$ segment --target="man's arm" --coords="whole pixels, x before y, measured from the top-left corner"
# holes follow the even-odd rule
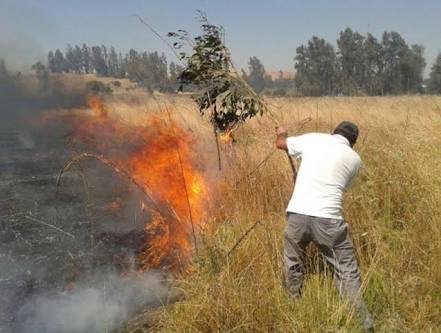
[[[313,133],[306,134],[298,136],[292,136],[288,137],[288,134],[285,128],[280,127],[276,127],[276,147],[279,149],[284,150],[291,156],[297,159],[301,156],[304,150],[310,143],[313,138],[311,136]]]
[[[280,127],[276,127],[276,147],[279,149],[284,150],[286,154],[290,164],[293,174],[293,175],[294,182],[297,176],[297,172],[293,161],[289,153],[287,139],[287,133],[286,129]]]
[[[283,150],[288,151],[287,142],[286,143],[287,135],[287,130],[282,127],[276,127],[276,147],[279,149]]]

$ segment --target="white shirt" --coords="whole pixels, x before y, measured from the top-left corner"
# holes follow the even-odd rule
[[[352,180],[358,173],[361,162],[359,155],[351,148],[347,139],[340,135],[333,135],[321,133],[311,133],[295,137],[288,137],[286,141],[289,154],[296,158],[301,158],[301,162],[296,181],[295,187],[286,212],[290,212],[319,217],[339,219],[343,219],[342,205],[344,192],[349,186]]]

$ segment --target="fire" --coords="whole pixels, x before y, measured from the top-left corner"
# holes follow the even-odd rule
[[[172,265],[188,260],[191,252],[193,233],[197,227],[201,225],[203,216],[203,195],[205,191],[204,177],[193,167],[191,145],[192,141],[188,134],[173,122],[166,122],[157,116],[150,119],[149,130],[144,133],[143,138],[147,144],[134,153],[128,162],[128,168],[136,181],[143,184],[152,191],[161,205],[171,209],[165,214],[153,214],[151,222],[145,226],[150,239],[150,244],[143,252],[140,259],[144,268],[155,267],[165,262]]]
[[[95,112],[96,116],[100,118],[104,118],[108,116],[108,113],[106,108],[105,107],[103,102],[98,96],[92,95],[93,96],[89,96],[87,100],[89,107]]]
[[[141,201],[141,209],[150,208],[151,216],[145,227],[147,242],[139,251],[138,259],[141,271],[156,267],[165,266],[177,268],[189,261],[192,251],[195,234],[202,225],[204,218],[204,200],[207,190],[207,185],[202,174],[196,167],[196,155],[192,148],[196,142],[192,136],[163,113],[152,114],[143,126],[133,126],[111,118],[102,100],[97,97],[89,98],[89,106],[94,112],[94,116],[77,119],[74,123],[74,139],[93,148],[105,156],[107,152],[118,150],[120,146],[125,153],[110,157],[117,167],[130,175],[136,183],[143,187],[146,193],[150,193],[154,202],[158,207],[152,207],[150,200]],[[110,208],[118,208],[112,204]]]
[[[226,145],[232,145],[234,141],[233,132],[230,130],[228,130],[220,134],[219,139],[220,137],[220,142]]]

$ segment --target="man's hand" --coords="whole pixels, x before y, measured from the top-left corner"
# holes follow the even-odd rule
[[[286,129],[282,127],[277,127],[275,128],[276,130],[276,135],[279,136],[283,136],[287,137],[288,134]]]
[[[286,129],[282,127],[276,127],[276,137],[277,135],[276,142],[276,146],[279,150],[280,149],[287,151],[287,148],[286,139],[288,135],[288,133]]]

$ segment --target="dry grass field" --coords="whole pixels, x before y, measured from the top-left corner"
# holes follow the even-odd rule
[[[252,120],[237,131],[235,144],[222,148],[223,171],[217,171],[215,146],[211,130],[206,121],[199,116],[195,107],[187,97],[160,97],[145,99],[141,96],[109,97],[107,103],[114,114],[129,122],[140,123],[148,113],[168,109],[172,116],[195,135],[207,177],[215,184],[208,199],[210,203],[204,230],[200,232],[192,267],[178,277],[177,283],[184,295],[183,300],[156,312],[157,323],[148,329],[141,323],[151,315],[141,315],[128,324],[131,332],[157,331],[164,332],[361,332],[354,310],[339,298],[332,282],[332,276],[322,263],[315,249],[311,247],[304,295],[300,301],[293,302],[283,288],[283,250],[282,234],[285,222],[284,210],[293,186],[291,173],[285,154],[274,151],[274,128],[276,124],[284,125],[292,135],[312,131],[330,132],[340,120],[351,120],[360,125],[361,135],[355,148],[362,157],[363,165],[358,179],[346,195],[345,211],[362,271],[364,293],[368,306],[375,318],[377,332],[441,332],[441,97],[426,96],[269,99],[271,114]],[[239,238],[257,221],[261,222],[237,244]],[[269,155],[266,162],[259,164]]]

